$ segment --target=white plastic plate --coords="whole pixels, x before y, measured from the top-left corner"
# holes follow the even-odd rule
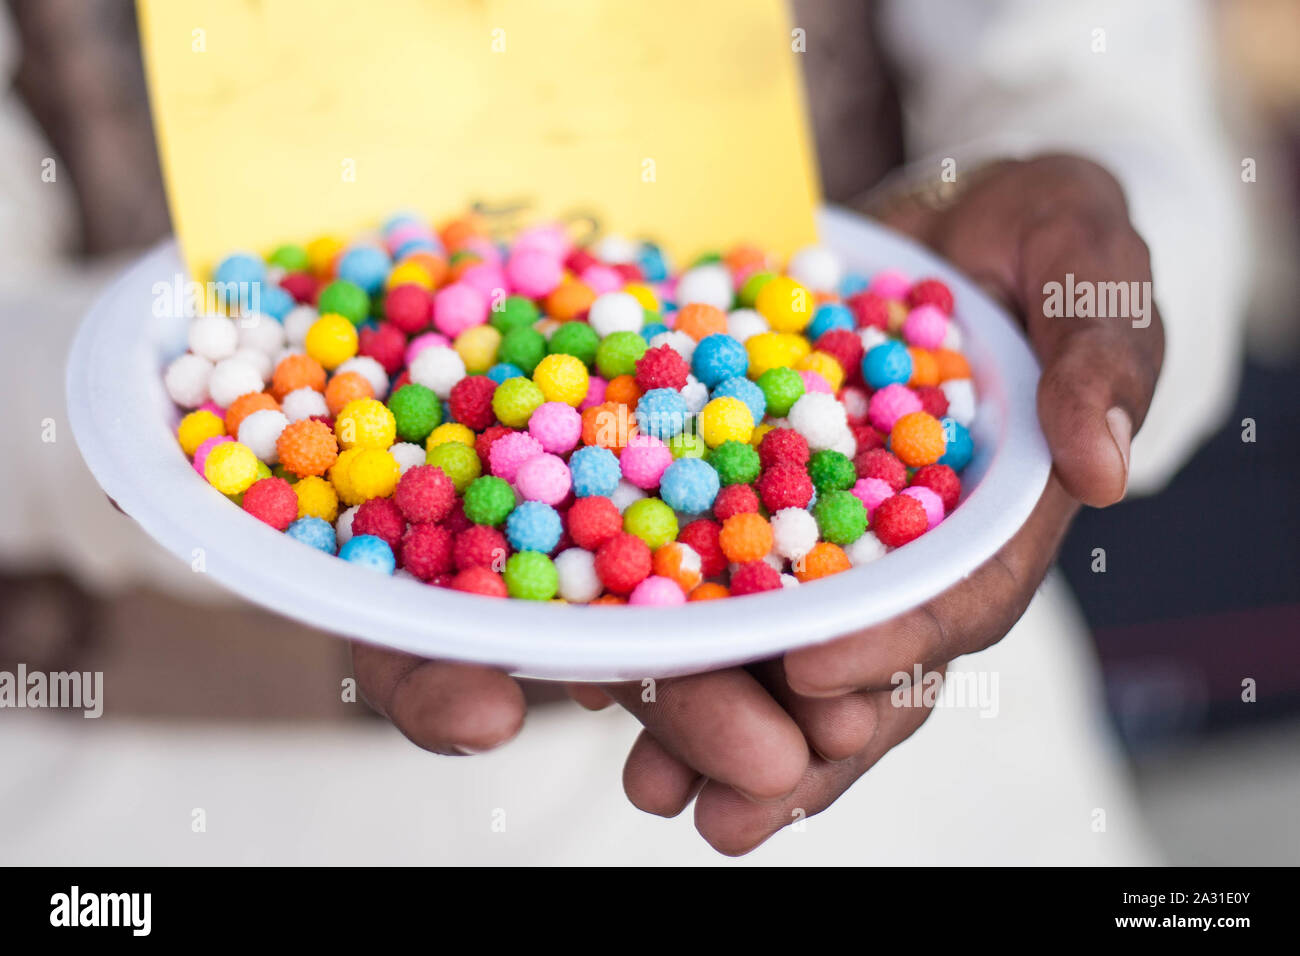
[[[891,266],[914,276],[938,276],[953,289],[980,402],[973,427],[976,455],[963,475],[964,501],[938,528],[872,564],[789,590],[675,607],[581,606],[483,598],[373,573],[303,545],[250,517],[199,478],[172,434],[179,415],[160,383],[162,368],[185,350],[187,319],[180,314],[154,315],[155,283],[171,283],[184,272],[173,243],[161,245],[130,268],[86,316],[73,345],[66,373],[70,422],[81,452],[105,492],[157,541],[187,563],[202,548],[207,574],[242,597],[315,627],[426,656],[496,665],[522,676],[578,680],[636,679],[704,671],[765,658],[877,623],[912,608],[954,584],[994,554],[1023,524],[1045,486],[1051,461],[1035,415],[1038,367],[1014,322],[969,280],[927,250],[852,213],[826,208],[818,221],[822,241],[841,256],[847,268],[867,274]]]

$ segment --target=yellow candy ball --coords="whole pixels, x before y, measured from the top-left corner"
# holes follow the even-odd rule
[[[475,444],[475,433],[465,425],[458,423],[445,423],[432,430],[426,441],[426,452],[446,442],[457,442],[473,448]]]
[[[310,268],[318,276],[325,276],[331,273],[335,259],[345,246],[344,240],[333,236],[323,236],[310,241],[306,247],[306,251]]]
[[[385,449],[394,443],[396,436],[396,421],[391,411],[381,402],[370,397],[349,401],[335,420],[335,433],[341,447],[345,449],[355,447]]]
[[[554,353],[543,358],[534,371],[533,379],[547,401],[559,402],[575,407],[586,398],[589,386],[589,376],[585,364],[577,357],[561,353]]]
[[[765,283],[756,297],[755,308],[768,322],[772,329],[778,332],[801,332],[811,321],[816,305],[813,293],[797,281],[785,276],[779,276]]]
[[[186,415],[178,425],[177,434],[178,440],[187,457],[193,457],[198,448],[208,439],[226,434],[222,418],[207,410],[197,410]]]
[[[259,462],[254,453],[245,445],[235,441],[219,443],[209,451],[204,466],[204,477],[224,495],[239,495],[255,482],[259,476]]]
[[[844,382],[845,372],[839,361],[834,356],[819,350],[815,350],[795,364],[797,370],[813,372],[821,376],[830,386],[833,392],[838,393]]]
[[[661,305],[653,290],[647,285],[643,283],[629,283],[621,290],[631,295],[649,312],[656,313],[660,311]]]
[[[748,376],[752,379],[757,379],[765,372],[773,368],[784,367],[793,367],[811,351],[811,347],[804,337],[794,333],[764,332],[750,337],[744,344],[749,358]]]
[[[353,496],[363,501],[376,497],[387,497],[393,494],[400,477],[400,467],[393,455],[386,450],[378,448],[366,448],[360,452],[350,465],[348,474]]]
[[[318,476],[308,476],[297,481],[293,486],[298,502],[298,518],[309,517],[316,517],[332,523],[336,520],[339,508],[339,497],[333,485],[328,481]]]
[[[334,464],[328,471],[328,476],[342,503],[349,506],[360,504],[364,499],[357,498],[350,480],[350,469],[352,464],[364,449],[354,447],[343,451],[339,454]]]
[[[713,399],[704,406],[698,417],[698,427],[700,436],[710,448],[716,447],[727,441],[747,443],[751,440],[755,427],[752,414],[748,406],[741,400],[728,396]]]
[[[338,314],[326,313],[318,318],[309,328],[304,341],[304,347],[307,354],[318,362],[327,370],[332,370],[357,354],[358,346],[358,334],[356,329],[348,319]]]
[[[417,262],[403,262],[396,265],[390,272],[386,280],[386,288],[390,289],[403,284],[415,284],[427,290],[433,290],[434,282],[426,269]]]
[[[764,436],[773,429],[774,426],[765,423],[759,425],[755,428],[751,439],[750,444],[757,448],[761,443]]]
[[[465,365],[467,372],[472,375],[485,373],[495,364],[497,352],[502,338],[501,333],[493,326],[485,324],[468,329],[457,336],[453,344],[454,350],[458,353]]]

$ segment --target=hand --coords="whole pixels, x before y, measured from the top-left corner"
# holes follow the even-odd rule
[[[1122,499],[1128,479],[1130,439],[1145,417],[1162,360],[1164,339],[1158,314],[1142,329],[1123,319],[1049,318],[1043,314],[1046,282],[1063,282],[1068,271],[1080,282],[1151,281],[1147,249],[1129,222],[1125,201],[1116,180],[1095,164],[1074,157],[1052,156],[988,167],[953,204],[943,209],[901,208],[886,220],[923,240],[968,274],[1020,318],[1043,368],[1038,394],[1038,414],[1053,457],[1053,472],[1038,505],[1021,531],[972,576],[919,608],[886,623],[757,666],[658,682],[656,703],[641,702],[639,685],[612,686],[609,694],[639,717],[646,728],[630,752],[623,777],[628,796],[641,810],[671,817],[682,811],[697,791],[695,821],[702,836],[724,854],[746,853],[786,824],[826,808],[881,756],[916,730],[929,711],[890,705],[891,676],[916,664],[940,672],[950,660],[996,643],[1020,617],[1047,571],[1079,503],[1102,507]],[[588,705],[600,702],[587,688]]]

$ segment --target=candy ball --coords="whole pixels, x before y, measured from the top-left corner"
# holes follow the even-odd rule
[[[750,408],[741,400],[727,396],[713,399],[700,411],[698,424],[700,435],[709,447],[716,447],[726,441],[749,442],[754,430],[754,420]]]
[[[534,370],[533,379],[548,402],[559,402],[575,407],[581,403],[587,394],[589,377],[586,366],[579,358],[563,353],[553,353],[542,359]]]
[[[634,375],[636,371],[636,363],[647,351],[647,342],[637,332],[617,331],[602,339],[596,354],[596,366],[601,376],[609,380],[621,375]]]
[[[368,293],[357,284],[346,279],[336,279],[321,290],[316,305],[321,314],[330,313],[341,315],[358,326],[368,318],[370,309],[370,298]]]
[[[664,472],[673,462],[672,453],[662,441],[650,435],[639,434],[630,437],[619,458],[622,474],[630,482],[640,488],[648,490],[657,487]]]
[[[973,440],[968,429],[954,418],[946,417],[940,421],[945,437],[945,450],[938,462],[957,472],[964,470],[969,464],[973,456],[974,450]]]
[[[927,521],[927,530],[932,529],[942,521],[944,516],[944,505],[942,499],[932,490],[923,486],[915,485],[904,490],[900,494],[909,496],[920,502],[925,510]]]
[[[207,410],[201,409],[190,413],[181,420],[177,430],[177,436],[183,450],[187,457],[193,457],[198,448],[210,438],[226,435],[226,430],[222,418]]]
[[[236,441],[217,444],[210,448],[204,462],[204,476],[218,491],[228,495],[240,494],[250,487],[258,476],[258,460],[251,450]]]
[[[497,526],[506,520],[516,506],[516,495],[508,481],[496,476],[482,476],[471,482],[464,493],[463,505],[465,517],[475,524]]]
[[[900,493],[893,496],[880,504],[872,517],[873,531],[881,543],[888,547],[899,547],[917,538],[928,529],[928,518],[923,504],[913,496],[904,495]]]
[[[493,410],[500,421],[507,426],[518,428],[526,426],[532,413],[546,401],[546,396],[540,387],[531,380],[523,378],[516,378],[505,381],[498,386],[493,396],[492,403]]]
[[[654,551],[652,557],[652,570],[654,574],[674,581],[684,593],[688,593],[700,584],[702,577],[702,563],[698,554],[690,546],[677,542],[669,542]]]
[[[682,458],[672,462],[663,472],[659,482],[661,499],[674,510],[689,515],[698,514],[708,510],[712,506],[720,488],[719,474],[712,466],[699,458]],[[755,467],[758,458],[755,454]]]
[[[630,594],[638,584],[650,575],[652,568],[652,549],[639,537],[630,533],[622,532],[612,536],[599,546],[595,558],[595,569],[605,589],[615,594],[625,595]]]
[[[554,562],[558,577],[558,590],[559,596],[570,602],[587,603],[599,596],[603,589],[601,581],[595,567],[595,555],[591,551],[580,548],[568,548],[555,557]]]
[[[890,340],[869,349],[864,356],[861,369],[863,378],[872,389],[880,389],[891,384],[905,385],[911,378],[913,369],[912,359],[905,346],[900,342]]]
[[[755,301],[755,307],[775,332],[799,333],[808,326],[812,319],[815,302],[812,291],[794,279],[786,276],[778,276],[765,284],[759,292]]]
[[[381,573],[391,574],[395,571],[396,563],[392,549],[383,539],[372,535],[358,535],[350,538],[340,549],[338,556],[342,559]]]
[[[670,506],[662,500],[654,498],[642,498],[629,505],[623,515],[625,531],[641,539],[652,550],[661,546],[677,537],[678,527],[677,518]]]
[[[274,409],[262,409],[247,416],[239,426],[237,436],[238,441],[248,447],[262,461],[268,464],[277,464],[279,460],[277,448],[278,439],[286,427],[290,424],[288,419],[281,411]]]
[[[357,330],[348,319],[338,314],[327,313],[321,315],[309,329],[304,341],[304,348],[308,356],[317,361],[325,370],[333,370],[350,358],[357,354],[359,342]]]
[[[559,505],[567,496],[571,487],[571,478],[569,468],[561,458],[551,454],[543,454],[534,457],[525,462],[517,472],[515,483],[517,489],[522,497],[528,500],[539,501],[552,506]]]
[[[289,537],[330,555],[334,555],[336,551],[336,534],[334,528],[330,522],[319,517],[307,516],[298,519],[289,524],[286,531]]]
[[[588,316],[588,321],[593,329],[602,339],[619,332],[639,333],[645,321],[645,310],[641,303],[632,295],[626,292],[608,292],[598,296],[592,304]]]
[[[672,578],[657,576],[650,576],[641,581],[629,595],[628,603],[632,605],[671,606],[685,603],[686,597],[681,587]]]
[[[178,405],[184,408],[196,408],[209,399],[208,385],[214,364],[198,355],[187,353],[173,360],[168,366],[164,375],[164,386],[170,398]]]
[[[187,337],[189,347],[191,352],[214,363],[218,362],[233,355],[237,349],[239,334],[235,322],[225,316],[217,315],[207,315],[194,318],[189,325]]]
[[[428,449],[425,460],[430,465],[441,469],[452,482],[458,492],[463,492],[471,482],[481,476],[483,464],[473,446],[458,442],[446,442]]]
[[[329,413],[328,406],[324,395],[310,388],[305,387],[295,389],[287,394],[281,402],[281,409],[291,423],[317,416],[326,417]]]
[[[724,311],[730,308],[734,299],[734,288],[730,272],[724,265],[712,263],[694,267],[683,273],[677,282],[676,297],[678,304],[682,306],[699,303]]]
[[[782,557],[792,561],[797,561],[809,552],[817,542],[820,532],[816,520],[812,514],[803,508],[788,508],[777,511],[770,519],[773,540],[773,550]]]
[[[559,257],[540,249],[523,248],[516,251],[511,255],[506,265],[506,276],[512,287],[516,292],[531,299],[543,298],[555,290],[560,283],[563,276],[563,267]]]
[[[207,383],[208,392],[215,403],[222,407],[227,407],[242,395],[263,390],[264,381],[259,370],[243,358],[236,356],[219,361],[213,368]]]
[[[806,439],[811,449],[818,450],[833,447],[848,430],[847,416],[844,407],[832,395],[821,393],[806,393],[794,403],[788,416],[790,425]]]
[[[922,411],[916,411],[899,417],[890,433],[890,449],[906,465],[914,468],[935,463],[944,455],[947,446],[944,427],[937,419]]]
[[[619,459],[607,449],[596,446],[585,446],[574,452],[569,461],[574,494],[579,498],[595,496],[607,497],[613,494],[618,485],[621,474]]]
[[[463,359],[453,348],[434,346],[422,350],[410,364],[409,369],[411,382],[424,386],[432,391],[442,400],[448,398],[454,385],[466,376],[467,372]]]
[[[533,551],[548,553],[556,547],[563,532],[562,520],[553,507],[539,501],[524,501],[510,513],[506,521],[506,535],[511,545],[519,551]]]
[[[548,601],[554,597],[558,589],[558,573],[554,564],[549,557],[536,551],[520,551],[510,557],[506,562],[504,578],[509,597],[530,600]]]

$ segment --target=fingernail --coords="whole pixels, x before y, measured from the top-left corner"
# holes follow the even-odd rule
[[[455,754],[462,756],[476,756],[486,751],[474,748],[458,744],[452,744],[451,748]]]
[[[1121,459],[1123,470],[1123,484],[1120,495],[1121,499],[1126,491],[1129,473],[1130,450],[1132,433],[1132,424],[1128,415],[1122,408],[1113,407],[1106,414],[1106,423]]]

